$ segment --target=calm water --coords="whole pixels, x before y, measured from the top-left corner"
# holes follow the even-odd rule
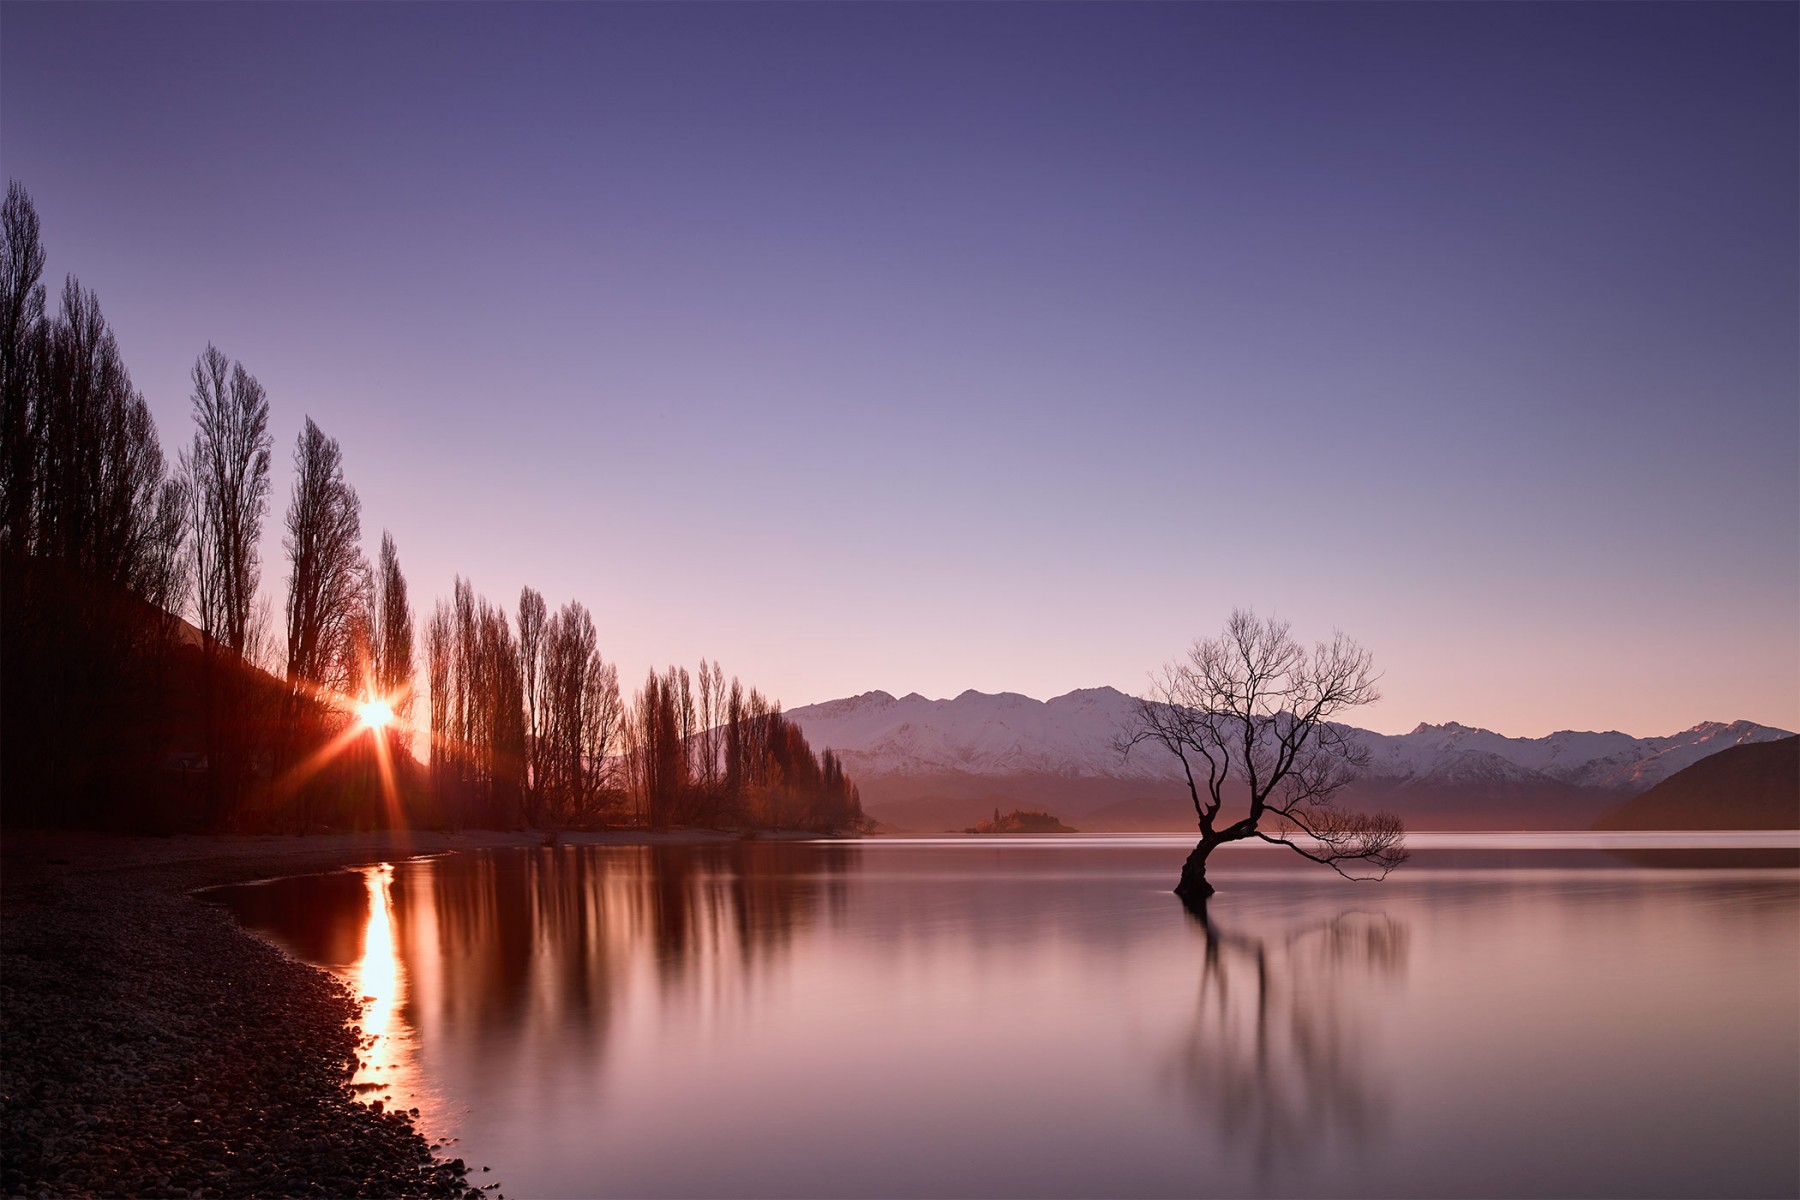
[[[1800,1191],[1800,869],[1656,869],[1560,840],[1415,837],[1415,862],[1380,884],[1352,884],[1273,849],[1222,850],[1206,925],[1169,896],[1187,843],[1157,838],[580,847],[452,855],[224,892],[241,919],[361,989],[372,1046],[360,1081],[372,1094],[421,1110],[421,1124],[512,1196],[1793,1195]]]

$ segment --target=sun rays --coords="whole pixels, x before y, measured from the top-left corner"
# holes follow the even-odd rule
[[[396,718],[393,708],[384,698],[372,698],[357,703],[355,710],[357,721],[364,729],[379,730],[394,724]]]
[[[343,724],[314,751],[282,773],[276,789],[293,796],[325,768],[348,754],[363,753],[372,761],[380,793],[384,824],[389,828],[402,828],[406,825],[395,760],[397,744],[411,739],[414,731],[410,722],[400,716],[410,698],[410,687],[384,695],[367,690],[355,697],[326,689],[315,690],[309,698],[320,706],[329,722]]]

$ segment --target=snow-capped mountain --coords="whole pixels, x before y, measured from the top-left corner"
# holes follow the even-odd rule
[[[1730,746],[1775,740],[1787,732],[1746,721],[1730,723],[1706,722],[1679,733],[1663,737],[1636,738],[1620,732],[1560,731],[1539,739],[1514,738],[1452,722],[1442,725],[1421,724],[1406,735],[1361,734],[1372,753],[1368,775],[1384,779],[1546,778],[1578,786],[1605,788],[1634,793],[1644,790],[1686,766]]]
[[[929,700],[915,693],[898,699],[881,690],[788,711],[813,746],[837,751],[854,775],[910,775],[949,772],[986,776],[1034,774],[1079,778],[1165,779],[1177,775],[1167,756],[1140,751],[1123,757],[1114,743],[1128,728],[1137,701],[1112,688],[1080,689],[1044,702],[1014,693],[986,694],[970,690],[951,700]]]
[[[1132,729],[1137,701],[1113,688],[1080,689],[1044,702],[1010,692],[993,695],[969,691],[946,701],[873,692],[789,711],[814,748],[836,750],[878,815],[883,803],[912,803],[924,798],[967,805],[983,797],[1052,795],[1072,814],[1139,797],[1181,796],[1179,766],[1163,749],[1149,744],[1122,755],[1118,743]],[[1370,748],[1370,765],[1358,790],[1405,807],[1408,794],[1438,810],[1455,807],[1459,797],[1526,797],[1568,807],[1572,797],[1593,793],[1594,799],[1573,805],[1590,819],[1589,807],[1646,789],[1682,768],[1730,746],[1775,740],[1787,732],[1741,720],[1730,724],[1708,722],[1669,736],[1640,738],[1617,732],[1562,731],[1542,738],[1515,738],[1454,723],[1421,726],[1402,736],[1352,730]]]

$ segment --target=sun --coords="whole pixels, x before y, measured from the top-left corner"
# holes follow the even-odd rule
[[[363,727],[373,730],[382,728],[392,723],[395,715],[388,703],[381,699],[374,699],[356,705],[356,717]]]

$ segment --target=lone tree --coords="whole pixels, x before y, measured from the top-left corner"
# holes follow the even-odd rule
[[[1145,742],[1163,747],[1180,760],[1202,836],[1185,863],[1175,892],[1189,905],[1199,905],[1215,891],[1204,875],[1211,852],[1224,843],[1254,838],[1284,846],[1349,878],[1381,878],[1407,859],[1402,822],[1391,813],[1358,814],[1333,807],[1333,796],[1367,761],[1368,751],[1332,720],[1339,712],[1378,700],[1369,652],[1341,634],[1310,649],[1293,639],[1288,623],[1237,610],[1219,638],[1195,642],[1185,659],[1167,666],[1138,705],[1136,726],[1123,741],[1125,750]],[[1247,811],[1236,820],[1223,820],[1228,784],[1247,801]],[[1353,874],[1359,866],[1373,874]]]

